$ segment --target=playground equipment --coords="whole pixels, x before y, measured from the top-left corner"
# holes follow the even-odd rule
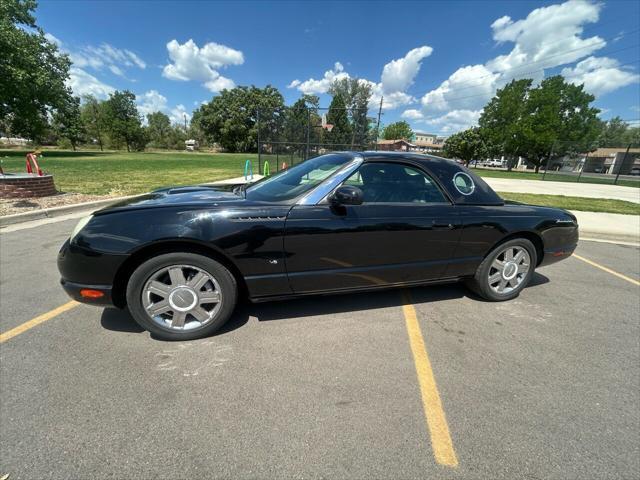
[[[26,172],[29,174],[37,174],[37,176],[43,176],[44,174],[40,168],[38,164],[37,157],[42,155],[39,150],[35,150],[26,154]]]
[[[270,176],[270,166],[268,161],[266,160],[265,159],[263,170],[263,176],[267,177]]]
[[[321,123],[321,127],[329,132],[331,132],[333,128],[334,125],[332,124],[327,123],[327,115],[325,114],[323,114],[321,118],[322,119]]]
[[[247,159],[245,163],[244,172],[244,180],[249,180],[247,179],[253,180],[253,173],[252,164],[251,160]]]

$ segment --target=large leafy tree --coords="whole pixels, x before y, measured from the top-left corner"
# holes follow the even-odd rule
[[[479,127],[473,127],[449,136],[444,143],[444,149],[446,157],[462,159],[468,167],[470,161],[486,158],[489,150],[484,140],[481,135]]]
[[[324,135],[323,142],[331,149],[339,150],[351,148],[353,140],[352,129],[348,116],[347,109],[341,95],[336,95],[333,98],[327,113],[327,123],[333,125],[332,131],[327,131]]]
[[[104,113],[105,121],[111,140],[117,145],[126,144],[127,151],[136,150],[143,150],[146,142],[145,133],[142,127],[141,120],[135,101],[137,97],[131,92],[126,90],[113,92],[105,103]]]
[[[81,119],[87,135],[90,141],[98,143],[101,151],[103,150],[106,132],[105,117],[105,103],[97,99],[91,95],[87,95],[82,98],[82,103],[80,107],[80,111]]]
[[[498,92],[496,96],[485,106],[479,121],[482,136],[490,140],[492,144],[501,147],[506,154],[512,157],[522,156],[538,170],[552,155],[560,156],[572,153],[589,151],[594,148],[600,128],[600,122],[597,117],[599,110],[591,106],[594,96],[585,92],[582,85],[567,83],[560,75],[544,79],[538,87],[532,88],[532,80],[523,80],[513,81]]]
[[[202,134],[207,141],[217,143],[229,152],[248,152],[257,150],[258,124],[258,114],[260,119],[260,125],[261,141],[270,132],[276,131],[282,127],[284,100],[278,89],[269,85],[264,88],[242,86],[224,90],[217,96],[194,112],[192,123]]]
[[[70,62],[67,56],[60,54],[55,44],[47,40],[43,30],[37,25],[33,12],[38,4],[34,0],[0,0],[0,116],[6,129],[13,135],[21,135],[36,141],[41,138],[48,126],[48,118],[54,109],[64,108],[72,93],[65,83],[69,75]]]
[[[352,128],[352,144],[363,146],[369,143],[371,136],[369,125],[368,110],[368,105],[372,95],[372,87],[371,83],[365,80],[356,78],[344,78],[333,82],[329,88],[328,93],[333,96],[341,96],[348,110]]]
[[[86,133],[85,127],[82,121],[80,103],[80,98],[76,97],[69,97],[65,103],[54,111],[52,118],[52,127],[55,133],[60,137],[68,140],[71,145],[74,152],[79,142],[83,140]]]
[[[605,122],[602,122],[600,131],[597,142],[599,147],[626,147],[630,145],[636,146],[640,140],[640,128],[636,127],[630,127],[628,123],[627,123],[617,116]]]
[[[522,133],[522,121],[527,114],[526,103],[532,84],[531,78],[512,81],[500,90],[495,95],[484,108],[479,120],[480,133],[488,145],[496,146],[496,151],[487,152],[488,156],[506,155],[509,160],[510,167],[518,157],[525,154],[521,141]]]
[[[161,112],[154,112],[147,115],[148,126],[147,127],[147,134],[152,146],[162,148],[168,148],[169,138],[172,128],[170,118],[165,114]]]
[[[582,85],[567,83],[562,76],[555,76],[543,80],[539,87],[532,89],[526,102],[526,116],[522,119],[520,132],[525,159],[534,165],[536,171],[553,155],[559,156],[593,150],[596,145],[600,122],[597,117],[599,109],[589,106],[596,97],[585,92]]]
[[[317,113],[319,105],[319,98],[314,95],[304,95],[290,107],[286,108],[284,122],[282,130],[282,135],[279,136],[279,140],[287,143],[295,150],[301,151],[307,143],[307,132],[310,143],[314,144],[319,142],[320,134],[319,127],[321,120]]]
[[[384,139],[389,140],[404,139],[410,141],[414,135],[414,133],[409,124],[405,121],[399,121],[390,124],[385,127],[382,135]]]

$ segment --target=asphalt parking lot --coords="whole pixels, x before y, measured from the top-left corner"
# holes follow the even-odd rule
[[[582,241],[574,258],[540,270],[531,285],[515,300],[504,303],[482,302],[460,285],[442,286],[241,306],[222,334],[202,340],[175,344],[155,340],[136,326],[125,311],[72,305],[57,315],[46,313],[70,302],[58,285],[55,254],[77,220],[71,220],[0,234],[0,332],[7,333],[33,319],[41,319],[0,344],[0,471],[11,479],[58,478],[474,478],[639,478],[640,470],[640,252],[637,247]]]

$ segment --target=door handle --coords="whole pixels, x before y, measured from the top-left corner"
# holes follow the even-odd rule
[[[454,227],[454,225],[450,223],[445,223],[441,224],[435,222],[437,221],[433,221],[432,224],[432,229],[435,230],[452,230]]]

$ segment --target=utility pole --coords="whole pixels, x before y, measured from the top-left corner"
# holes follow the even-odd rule
[[[614,182],[615,185],[617,185],[620,174],[621,171],[624,165],[628,155],[631,145],[632,144],[629,144],[624,155],[621,163],[618,169]]]
[[[186,134],[187,131],[187,120],[186,113],[183,113],[184,121],[184,128]]]
[[[375,144],[375,151],[379,150],[378,149],[378,143],[380,124],[381,116],[382,112],[383,100],[383,96],[381,96],[378,114],[377,121],[376,133]]]

